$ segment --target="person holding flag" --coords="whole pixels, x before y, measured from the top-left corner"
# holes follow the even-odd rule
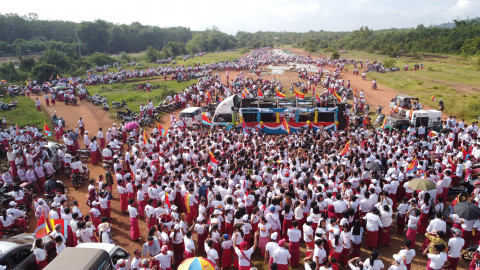
[[[349,140],[345,145],[341,152],[340,151],[340,156],[344,157],[346,155],[349,153],[350,149],[351,140]]]
[[[188,225],[192,224],[195,217],[197,217],[197,211],[196,206],[198,202],[193,194],[194,190],[195,189],[191,188],[185,194],[185,204],[187,215],[187,225]]]

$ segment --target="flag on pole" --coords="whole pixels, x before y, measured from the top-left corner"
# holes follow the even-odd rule
[[[436,97],[432,95],[433,96],[429,99],[432,101],[435,101],[436,99]]]
[[[407,167],[407,168],[406,172],[409,173],[413,173],[417,168],[417,161],[415,156],[410,163]]]
[[[203,113],[202,114],[202,123],[207,125],[211,125],[212,126],[213,124],[209,118]]]
[[[51,86],[51,83],[50,82],[46,82],[47,85]]]
[[[218,97],[219,101],[222,102],[223,100],[223,98],[222,97]]]
[[[286,121],[284,117],[282,125],[284,127],[288,134],[292,133],[291,132],[288,124]]]
[[[244,134],[250,134],[249,129],[248,131],[247,126],[243,118],[242,119],[242,127]]]
[[[44,123],[44,135],[48,136],[49,138],[52,134],[51,131],[48,126],[47,126],[45,122]]]
[[[146,129],[144,129],[143,132],[143,143],[146,145],[148,141],[147,132],[146,134]]]
[[[36,229],[35,230],[33,234],[36,238],[40,238],[44,237],[50,233],[50,230],[47,225],[45,217],[45,215],[42,211],[42,214],[38,220]]]
[[[7,83],[7,81],[5,80],[1,80],[2,83]]]
[[[349,140],[345,145],[341,152],[340,151],[340,156],[344,157],[349,151],[350,150],[350,146],[351,140]]]
[[[51,226],[48,226],[53,229],[54,229],[56,225],[61,225],[61,231],[60,231],[66,240],[68,237],[68,230],[65,228],[68,228],[69,224],[68,220],[58,219],[49,219],[48,223],[49,222]]]
[[[282,93],[277,90],[276,91],[276,98],[281,99],[285,98],[285,94]]]
[[[432,138],[437,136],[437,132],[433,131],[431,131],[427,134],[429,135],[427,136]]]
[[[385,116],[382,124],[381,127],[383,130],[386,128],[387,116]]]
[[[212,152],[209,152],[210,158],[210,164],[213,166],[218,166],[219,164],[214,155]]]
[[[165,195],[165,206],[169,213],[171,213],[171,204],[169,198],[169,196],[168,191]]]
[[[295,90],[294,91],[296,99],[300,100],[304,100],[305,96],[306,95]]]
[[[342,101],[342,99],[334,89],[333,94],[339,103],[340,102]]]
[[[16,126],[16,134],[17,136],[20,132],[20,129],[17,123]]]
[[[245,85],[244,90],[246,94],[250,94],[250,93],[246,87]]]
[[[413,106],[410,110],[409,115],[409,119],[412,119],[413,115]]]
[[[165,130],[164,131],[162,135],[162,137],[165,137],[168,133],[169,128],[168,128]]]
[[[57,80],[61,78],[59,77],[58,73],[56,77],[57,79]]]
[[[318,94],[316,94],[316,99],[317,103],[321,103],[321,100]]]
[[[242,98],[246,98],[246,94],[245,91],[242,91]]]
[[[258,95],[257,93],[258,98],[259,98],[263,99],[264,97],[262,92],[260,86],[258,88]]]
[[[26,86],[30,85],[29,84],[29,82],[28,81],[24,81],[26,82]]]

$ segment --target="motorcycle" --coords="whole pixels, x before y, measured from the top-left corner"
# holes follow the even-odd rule
[[[52,116],[52,122],[54,125],[58,125],[59,121],[60,120],[62,124],[63,127],[65,127],[65,121],[62,117],[58,117],[55,112]]]
[[[383,107],[384,106],[378,106],[377,111],[376,109],[376,114],[377,116],[381,114]]]
[[[110,108],[109,107],[107,103],[105,101],[103,104],[103,110],[108,111],[109,111]]]
[[[112,104],[113,108],[117,109],[122,108],[127,106],[126,102],[122,99],[122,101],[120,102],[114,102],[113,100]]]
[[[65,101],[65,105],[70,105],[77,106],[77,100],[74,96],[74,98],[66,98]]]
[[[17,108],[17,102],[18,101],[15,100],[11,101],[11,103],[7,104],[3,102],[0,102],[0,109],[3,110],[8,111],[6,110],[11,110]]]
[[[439,109],[440,111],[444,111],[444,107],[445,109],[443,100],[440,100],[438,104],[439,104]]]
[[[364,114],[368,114],[369,112],[370,107],[368,106],[370,105],[366,104],[364,110]]]
[[[87,166],[85,165],[82,166],[82,167],[84,171],[83,173],[73,174],[71,176],[71,181],[74,188],[77,189],[81,186],[81,184],[88,180],[89,180],[90,175],[90,171],[89,171]]]
[[[382,124],[385,118],[385,115],[381,114],[377,114],[377,117],[374,123],[374,125],[378,125]]]

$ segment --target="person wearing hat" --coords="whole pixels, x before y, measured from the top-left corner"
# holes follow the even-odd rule
[[[447,258],[450,264],[449,269],[456,270],[457,268],[462,249],[465,243],[465,241],[462,237],[462,231],[457,228],[453,228],[451,229],[453,236],[453,237],[449,239],[448,243],[447,252]]]
[[[232,264],[232,250],[233,244],[228,234],[224,234],[223,236],[223,240],[221,244],[222,250],[222,260],[221,267],[224,269],[230,268]]]
[[[172,270],[172,266],[174,254],[171,250],[170,251],[167,245],[163,245],[161,248],[160,253],[152,258],[160,263],[159,264],[160,270]]]
[[[406,270],[407,268],[405,264],[405,262],[403,258],[398,254],[394,254],[393,257],[394,261],[393,261],[391,266],[387,269],[390,270]]]
[[[21,230],[22,232],[27,229],[28,223],[28,218],[26,215],[25,211],[15,208],[17,207],[17,203],[15,201],[11,201],[9,204],[10,208],[6,211],[7,215],[11,215],[15,218],[14,223],[13,225]]]
[[[277,212],[276,211],[276,207],[272,205],[269,209],[270,210],[265,216],[265,217],[267,221],[271,226],[273,228],[271,228],[273,232],[276,232],[280,234],[281,227],[281,223]]]
[[[236,240],[238,239],[233,239],[233,244],[234,250],[239,259],[239,265],[238,269],[241,270],[247,270],[251,269],[252,264],[250,259],[253,253],[257,247],[258,245],[258,240],[260,232],[261,231],[257,231],[254,236],[254,242],[253,246],[249,249],[247,249],[247,242],[243,241],[240,245],[239,248],[236,244]]]
[[[268,262],[269,266],[270,266],[273,261],[273,254],[275,250],[279,247],[279,244],[277,242],[278,233],[277,232],[273,232],[270,236],[271,240],[268,244],[267,242],[265,254],[264,264],[267,264]]]
[[[116,268],[114,269],[119,270],[124,270],[128,269],[126,267],[126,263],[124,259],[119,259],[116,264]]]
[[[128,210],[127,208],[130,218],[130,236],[133,241],[137,241],[140,240],[140,232],[138,224],[138,212],[136,208],[134,206],[135,202],[133,199],[129,199],[128,204],[129,202]]]
[[[291,256],[290,252],[286,249],[285,250],[286,241],[285,239],[281,239],[278,243],[278,248],[276,248],[273,254],[273,263],[277,264],[279,270],[288,270],[289,268],[290,260]]]

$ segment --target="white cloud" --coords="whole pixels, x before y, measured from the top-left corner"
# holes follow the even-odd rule
[[[282,16],[296,16],[309,13],[313,13],[317,11],[319,9],[320,5],[319,3],[310,3],[306,5],[304,5],[296,3],[289,3],[286,5],[284,5],[272,7],[272,11],[275,15]]]

